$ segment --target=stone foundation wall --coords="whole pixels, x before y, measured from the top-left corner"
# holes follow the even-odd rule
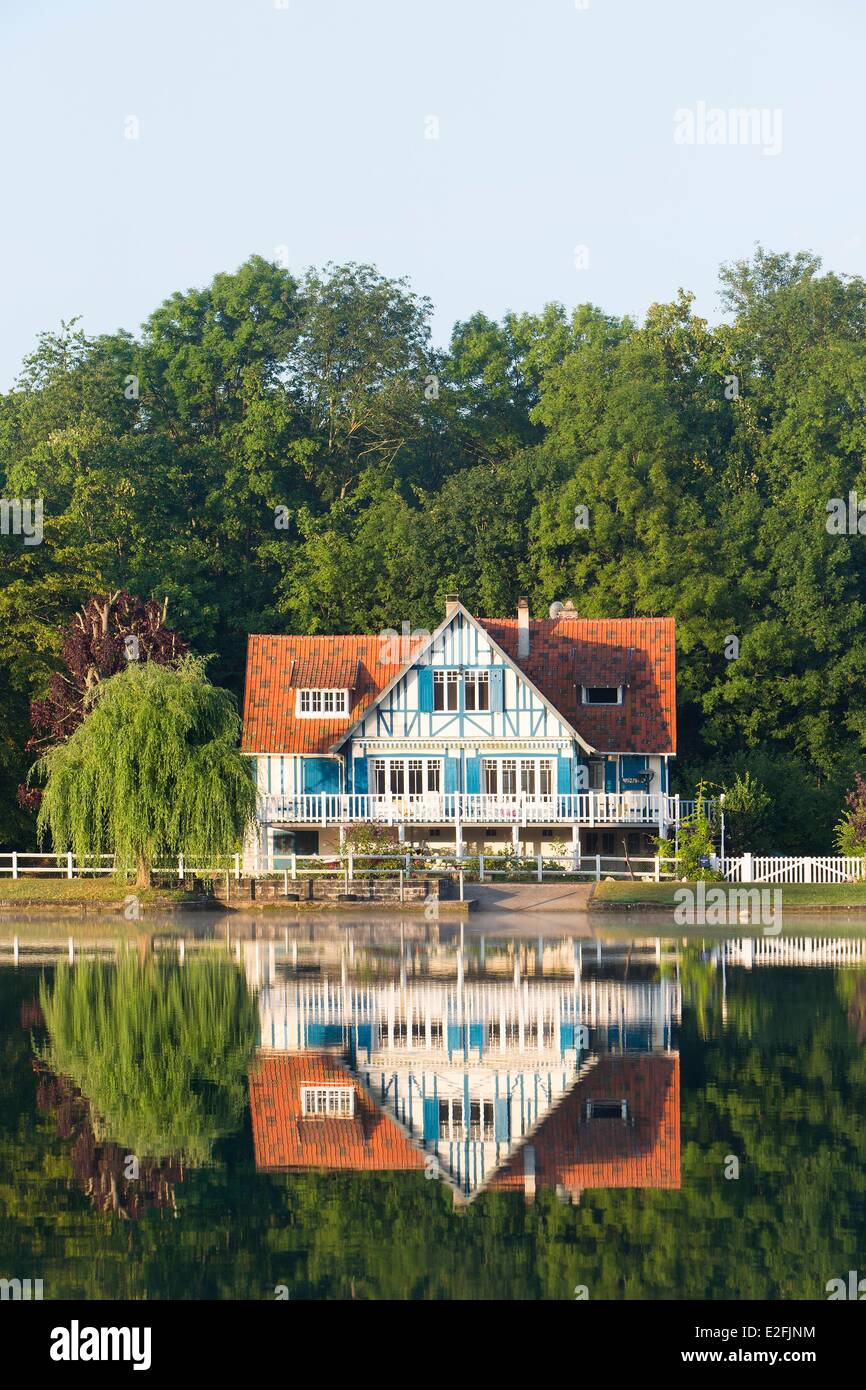
[[[277,878],[229,878],[227,900],[225,878],[214,879],[212,884],[200,884],[203,889],[210,891],[216,900],[237,903],[254,901],[261,902],[346,901],[392,903],[409,902],[422,903],[429,898],[439,899],[439,879],[413,880],[404,884],[402,899],[398,882],[375,879],[356,879],[347,886],[345,879],[311,878],[285,881],[280,874]],[[447,896],[447,887],[442,896]]]

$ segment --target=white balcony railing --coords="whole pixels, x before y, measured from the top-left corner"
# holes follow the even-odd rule
[[[376,822],[392,825],[530,825],[579,824],[591,827],[607,825],[672,826],[694,811],[694,803],[660,793],[632,792],[583,792],[542,796],[457,793],[387,796],[333,793],[260,796],[259,820],[270,823],[335,826],[361,822]]]

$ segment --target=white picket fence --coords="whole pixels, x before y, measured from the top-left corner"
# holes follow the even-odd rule
[[[261,861],[252,867],[243,865],[242,856],[234,853],[205,864],[183,856],[154,866],[153,875],[182,881],[187,875],[249,877],[283,876],[292,881],[300,877],[342,877],[350,883],[357,877],[427,877],[460,872],[481,882],[499,877],[535,879],[539,882],[562,877],[638,879],[658,882],[678,877],[678,860],[668,856],[637,857],[627,860],[622,856],[576,855],[569,851],[555,855],[517,856],[505,853],[463,857],[407,852],[400,854],[378,855],[341,854],[323,855],[274,855],[271,862]],[[774,884],[826,884],[866,881],[866,861],[855,857],[831,856],[758,856],[747,853],[740,856],[714,857],[713,864],[728,882]],[[56,855],[16,851],[0,853],[0,875],[18,879],[38,874],[70,879],[114,874],[113,855],[77,857],[70,853]]]
[[[863,859],[847,856],[756,856],[748,853],[741,856],[719,859],[719,867],[727,881],[776,884],[790,883],[825,884],[863,881],[866,877]]]

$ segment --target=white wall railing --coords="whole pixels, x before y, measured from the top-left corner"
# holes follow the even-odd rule
[[[676,825],[683,817],[692,814],[696,803],[660,793],[591,791],[545,795],[500,795],[455,792],[384,796],[372,794],[262,794],[259,799],[259,821],[276,824],[336,826],[354,823],[376,822],[392,825],[530,825],[579,824],[584,826],[623,825],[654,827]],[[712,803],[704,802],[707,811]]]

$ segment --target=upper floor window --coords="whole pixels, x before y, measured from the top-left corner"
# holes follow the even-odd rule
[[[622,687],[590,687],[582,686],[582,695],[583,703],[589,705],[617,705],[622,703]]]
[[[328,718],[345,717],[348,712],[348,691],[344,689],[301,689],[297,693],[296,716],[301,717],[317,717]]]
[[[472,671],[466,673],[464,677],[464,705],[466,711],[486,711],[490,708],[489,695],[489,675],[487,671]]]
[[[301,1106],[303,1116],[310,1118],[351,1118],[354,1114],[354,1088],[327,1084],[323,1085],[301,1087]]]
[[[457,711],[459,706],[459,672],[452,670],[435,670],[433,674],[433,710],[440,710]]]

